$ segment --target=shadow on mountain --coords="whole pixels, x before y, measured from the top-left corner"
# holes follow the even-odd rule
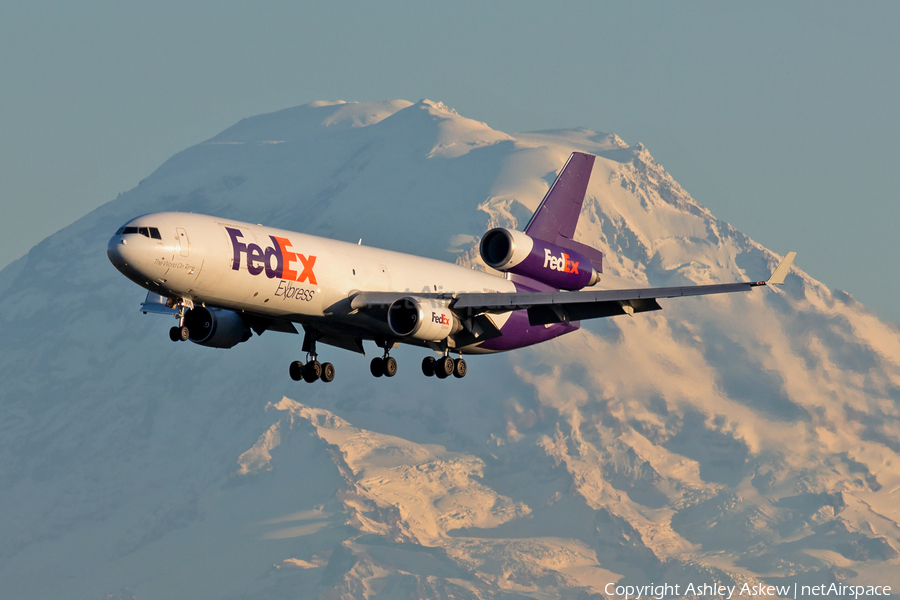
[[[808,421],[809,415],[803,407],[795,403],[789,398],[785,389],[784,381],[781,372],[764,368],[757,352],[751,353],[745,346],[729,337],[710,323],[704,326],[702,336],[704,357],[717,372],[718,383],[728,397],[749,407],[763,412],[769,417],[782,421]]]
[[[752,466],[748,460],[749,450],[745,443],[728,434],[707,428],[706,417],[697,411],[687,410],[681,418],[679,431],[662,445],[668,450],[695,460],[699,465],[701,478],[705,481],[735,486],[749,474]]]

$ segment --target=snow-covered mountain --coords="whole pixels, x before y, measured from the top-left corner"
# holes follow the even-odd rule
[[[670,285],[764,279],[779,257],[715,217],[691,198],[639,144],[630,147],[615,135],[573,130],[506,135],[437,103],[395,101],[376,104],[316,103],[247,119],[170,159],[140,185],[47,239],[0,273],[0,597],[64,599],[499,598],[612,598],[606,584],[831,584],[900,586],[900,334],[843,292],[833,292],[795,268],[781,290],[664,301],[660,312],[586,322],[578,333],[510,354],[471,358],[465,380],[426,380],[418,370],[422,351],[398,348],[399,376],[374,380],[364,358],[337,349],[323,350],[339,372],[333,384],[294,383],[287,375],[288,363],[301,357],[299,336],[269,333],[226,351],[168,342],[168,320],[137,311],[144,294],[107,263],[105,244],[117,227],[138,214],[167,210],[202,212],[480,266],[475,243],[490,226],[522,226],[573,149],[598,154],[578,238],[607,252],[603,286]]]

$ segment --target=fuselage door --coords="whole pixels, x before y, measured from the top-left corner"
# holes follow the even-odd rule
[[[189,240],[186,233],[185,229],[176,226],[176,228],[178,235],[178,241],[180,253],[180,256],[184,257],[188,257],[190,248],[189,245]]]

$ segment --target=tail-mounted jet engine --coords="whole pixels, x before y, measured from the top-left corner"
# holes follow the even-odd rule
[[[520,231],[501,228],[496,228],[487,232],[483,237],[480,244],[480,252],[483,259],[490,267],[500,271],[522,275],[563,290],[578,290],[596,283],[600,280],[600,275],[593,267],[589,259],[574,251],[542,240],[535,239]]]
[[[239,314],[234,311],[216,308],[196,307],[185,313],[184,323],[190,334],[188,339],[193,342],[205,346],[219,348],[230,348],[241,342],[248,340],[251,336],[251,331]]]
[[[456,316],[446,307],[439,302],[434,300],[412,297],[406,297],[394,301],[388,309],[387,316],[388,325],[394,334],[401,337],[410,337],[425,341],[440,341],[461,330],[462,326]]]

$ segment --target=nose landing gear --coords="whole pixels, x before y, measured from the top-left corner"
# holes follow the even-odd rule
[[[188,341],[190,337],[190,332],[188,328],[185,324],[185,310],[193,307],[192,302],[181,299],[177,300],[171,298],[167,300],[166,305],[169,308],[176,308],[178,312],[174,314],[178,319],[178,325],[169,329],[169,339],[174,342],[183,341]]]

